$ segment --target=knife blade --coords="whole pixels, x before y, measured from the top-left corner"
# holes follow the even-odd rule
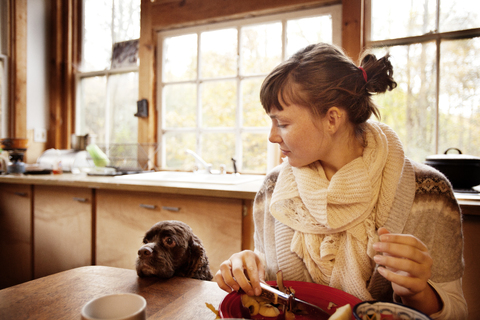
[[[281,304],[286,305],[288,310],[289,310],[295,314],[306,314],[313,319],[327,319],[331,316],[326,311],[319,307],[315,305],[302,300],[295,297],[294,294],[288,294],[281,291],[264,283],[260,282],[260,285],[262,289],[262,292],[260,296],[265,298],[275,304]]]

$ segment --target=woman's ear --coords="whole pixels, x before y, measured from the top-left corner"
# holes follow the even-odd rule
[[[337,107],[333,107],[329,108],[326,114],[325,118],[327,121],[327,126],[328,130],[332,133],[335,133],[338,129],[340,125],[341,124],[345,122],[346,112],[341,109]]]

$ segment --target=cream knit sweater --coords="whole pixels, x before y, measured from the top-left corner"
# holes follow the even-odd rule
[[[463,274],[464,267],[463,256],[463,240],[460,211],[449,182],[443,175],[434,169],[425,165],[407,161],[407,165],[411,166],[412,170],[406,170],[401,179],[406,187],[401,190],[397,190],[396,198],[390,211],[388,219],[383,225],[391,232],[409,234],[416,236],[426,244],[433,259],[432,276],[430,280],[441,288],[441,284],[459,282]],[[302,260],[294,253],[290,249],[294,234],[294,230],[274,218],[270,212],[270,204],[280,170],[279,166],[267,175],[262,187],[256,197],[254,206],[255,238],[255,251],[260,254],[265,261],[266,267],[266,280],[273,280],[277,271],[281,269],[286,280],[313,281]],[[394,300],[393,291],[389,282],[385,279],[373,268],[372,273],[366,284],[367,289],[374,300]],[[443,301],[445,310],[462,308],[458,314],[466,315],[466,309],[460,286],[458,295],[450,300],[450,295],[442,292],[439,293]],[[441,314],[434,317],[438,319],[450,319]]]

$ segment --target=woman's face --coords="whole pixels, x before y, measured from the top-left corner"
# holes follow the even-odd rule
[[[272,125],[269,138],[270,142],[279,144],[282,155],[287,156],[291,166],[296,167],[301,167],[322,159],[328,150],[329,140],[328,136],[323,129],[322,120],[317,118],[312,115],[308,108],[293,104],[284,107],[282,111],[272,107],[269,115],[272,120]]]

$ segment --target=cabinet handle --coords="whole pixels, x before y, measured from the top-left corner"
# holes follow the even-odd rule
[[[176,212],[180,211],[180,207],[174,207],[166,206],[162,206],[162,210],[172,211]]]
[[[156,207],[156,205],[140,204],[139,206],[143,208],[150,209],[155,209]]]
[[[73,197],[73,200],[76,201],[84,203],[88,201],[89,200],[85,198]]]
[[[23,197],[27,196],[27,193],[23,192],[14,192],[15,195]]]

